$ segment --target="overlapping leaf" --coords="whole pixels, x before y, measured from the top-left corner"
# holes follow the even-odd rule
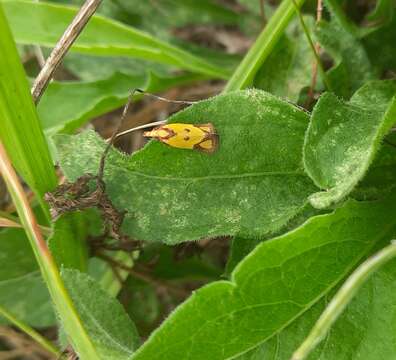
[[[307,132],[304,150],[304,161],[306,170],[317,185],[326,191],[316,193],[310,197],[311,204],[318,208],[325,208],[342,199],[351,192],[358,182],[363,178],[375,156],[381,144],[382,139],[396,121],[396,101],[393,97],[396,93],[396,82],[389,81],[384,83],[371,83],[364,87],[354,95],[350,102],[346,103],[329,93],[323,95],[319,100],[313,111],[310,125]]]
[[[393,319],[395,315],[395,290],[396,263],[393,261],[380,270],[366,283],[347,307],[344,312],[333,326],[331,331],[307,359],[312,360],[331,360],[335,359],[344,360],[355,360],[364,358],[366,360],[376,360],[380,358],[386,360],[394,359],[396,352],[394,337],[395,327]],[[286,328],[261,345],[236,359],[241,360],[290,360],[291,356],[307,335],[327,303],[331,296],[327,296],[302,315]]]
[[[76,270],[67,269],[63,269],[62,273],[62,277],[73,301],[96,349],[98,350],[101,359],[117,360],[130,359],[139,342],[136,328],[118,301],[109,295],[91,278],[87,275]]]
[[[105,179],[110,196],[118,208],[128,210],[124,226],[125,231],[137,239],[175,243],[207,237],[240,233],[260,236],[276,231],[297,214],[304,207],[308,195],[316,190],[302,169],[302,148],[304,134],[309,116],[301,110],[264,92],[251,90],[222,95],[196,104],[170,118],[170,122],[213,123],[220,138],[219,148],[212,156],[196,151],[172,148],[158,142],[152,142],[143,150],[129,158],[115,151],[110,154],[105,169]],[[87,172],[95,173],[106,143],[91,131],[77,136],[57,136],[56,139],[61,166],[69,178],[73,179]]]
[[[134,355],[132,360],[171,360],[183,356],[192,360],[205,359],[218,360],[231,358],[243,353],[273,336],[285,327],[299,315],[307,310],[341,280],[370,250],[377,243],[390,240],[396,231],[396,221],[394,214],[396,209],[395,195],[384,202],[360,203],[351,201],[347,205],[331,214],[313,217],[298,229],[279,237],[262,243],[239,264],[232,274],[231,281],[215,282],[198,290],[183,304],[178,308]]]
[[[328,78],[332,87],[332,91],[346,99],[347,99],[360,87],[367,81],[375,79],[376,73],[372,66],[367,53],[360,40],[358,32],[354,24],[350,22],[340,8],[336,0],[325,0],[326,8],[331,12],[331,20],[320,22],[316,32],[319,41],[325,51],[331,55],[334,60],[334,65],[328,72]]]

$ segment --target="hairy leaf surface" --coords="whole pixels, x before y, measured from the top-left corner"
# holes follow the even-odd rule
[[[332,327],[326,337],[317,347],[307,359],[312,360],[356,360],[360,359],[371,360],[383,359],[388,360],[394,359],[396,355],[395,336],[395,325],[393,320],[396,315],[394,304],[396,300],[396,291],[394,279],[396,275],[396,262],[392,261],[374,274],[358,292]],[[331,298],[330,295],[325,297],[278,334],[256,348],[241,356],[235,360],[290,360],[293,353],[305,338]]]
[[[118,208],[128,210],[124,228],[134,238],[150,241],[161,241],[172,244],[189,240],[241,233],[258,237],[276,231],[296,215],[303,208],[307,198],[316,189],[302,170],[302,148],[304,135],[309,115],[292,105],[262,91],[251,90],[231,93],[200,102],[171,117],[169,122],[213,123],[220,139],[219,150],[210,155],[195,151],[172,148],[154,140],[141,151],[130,157],[121,154],[115,151],[111,152],[105,168],[105,178],[109,194]],[[105,142],[91,131],[78,136],[56,136],[61,165],[68,178],[73,179],[87,172],[96,173]]]
[[[73,301],[86,328],[95,346],[98,350],[102,359],[117,360],[129,359],[138,345],[139,341],[136,328],[118,301],[105,292],[94,280],[87,275],[76,270],[66,269],[62,269],[62,277]]]
[[[206,359],[216,360],[232,358],[249,350],[277,333],[308,309],[340,281],[370,250],[376,243],[390,238],[395,234],[396,224],[394,213],[396,209],[395,196],[384,202],[358,203],[353,201],[331,214],[313,217],[298,229],[284,235],[262,243],[239,264],[232,274],[231,281],[223,281],[215,282],[198,290],[183,304],[176,310],[135,354],[133,360],[175,359],[182,356],[191,360]]]
[[[354,95],[350,102],[344,102],[331,93],[324,94],[319,100],[313,111],[310,125],[307,132],[304,150],[304,161],[306,170],[317,185],[326,191],[316,193],[310,197],[311,204],[318,208],[325,208],[342,199],[349,194],[366,173],[377,152],[383,137],[396,121],[396,101],[393,97],[396,93],[396,82],[387,82],[379,85],[375,82],[364,87]]]

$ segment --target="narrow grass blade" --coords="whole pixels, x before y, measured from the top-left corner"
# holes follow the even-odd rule
[[[61,355],[60,351],[48,340],[40,334],[34,329],[28,325],[22,322],[18,319],[12,314],[0,305],[0,315],[6,319],[15,326],[28,335],[45,349],[51,353],[58,357]]]
[[[346,281],[328,305],[316,323],[308,336],[292,356],[292,360],[304,360],[315,347],[325,336],[329,329],[352,299],[359,289],[368,278],[371,275],[382,266],[396,257],[396,243],[394,239],[391,244],[382,249],[359,266]]]
[[[43,208],[47,208],[42,199],[45,192],[52,190],[57,185],[57,180],[45,138],[42,131],[35,107],[31,97],[28,82],[2,8],[0,3],[0,118],[0,139],[3,143],[16,169],[36,195]]]
[[[37,260],[39,264],[42,275],[47,285],[53,301],[71,343],[73,347],[82,359],[87,360],[95,360],[100,359],[75,309],[71,299],[65,288],[54,260],[39,229],[37,222],[26,197],[20,182],[12,166],[4,147],[0,141],[0,172],[4,179],[9,192],[15,204],[19,217],[29,239]]]
[[[291,0],[283,0],[257,39],[235,71],[226,86],[223,92],[228,92],[246,88],[251,84],[257,72],[271,52],[295,13],[296,7],[301,7],[305,0],[296,0],[295,3]]]

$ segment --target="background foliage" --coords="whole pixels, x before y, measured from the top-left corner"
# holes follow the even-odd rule
[[[33,191],[29,201],[47,238],[54,269],[76,315],[75,332],[55,300],[53,283],[41,274],[43,253],[31,247],[23,228],[5,228],[0,231],[0,322],[5,330],[13,326],[1,314],[2,308],[55,342],[61,350],[71,344],[82,359],[202,359],[225,360],[290,359],[349,275],[365,260],[396,238],[396,153],[395,2],[390,0],[367,1],[325,0],[320,20],[316,15],[317,1],[262,2],[250,0],[230,1],[104,1],[67,56],[36,109],[27,86],[38,73],[37,50],[47,56],[83,2],[78,0],[38,2],[23,0],[0,0],[1,31],[0,50],[0,138],[25,184]],[[219,149],[212,155],[170,147],[154,140],[146,144],[140,131],[119,140],[106,159],[104,177],[106,192],[118,210],[126,210],[122,233],[142,242],[141,250],[109,251],[118,242],[103,234],[103,223],[96,209],[66,214],[53,222],[42,195],[56,186],[56,175],[70,182],[85,174],[97,172],[101,155],[120,118],[120,111],[134,87],[176,99],[201,100],[185,108],[143,95],[135,96],[131,111],[124,120],[123,129],[165,119],[170,123],[213,124],[219,137]],[[368,279],[308,359],[395,359],[395,295],[396,260],[392,260]],[[0,225],[24,220],[2,191]],[[0,338],[0,351],[10,352],[16,345],[7,333]],[[318,53],[323,71],[316,69],[312,41]],[[92,350],[81,352],[80,331]],[[55,354],[40,353],[41,358],[57,358]]]

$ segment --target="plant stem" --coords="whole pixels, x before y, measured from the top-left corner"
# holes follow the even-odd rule
[[[396,241],[392,240],[390,245],[387,246],[379,251],[364,262],[353,272],[341,287],[323,312],[307,337],[297,350],[294,353],[291,360],[304,360],[315,347],[325,336],[329,329],[352,299],[361,286],[368,278],[371,275],[383,265],[392,259],[396,257]]]
[[[28,335],[43,347],[44,349],[58,357],[61,355],[61,352],[48,340],[28,325],[22,322],[0,305],[0,315],[2,316],[22,331]]]
[[[53,49],[44,66],[35,80],[31,92],[36,105],[40,100],[41,96],[52,78],[55,71],[72,45],[101,3],[101,0],[87,0],[81,8],[73,20],[67,28],[61,38]]]
[[[19,217],[28,237],[37,260],[39,264],[42,275],[46,283],[53,301],[62,321],[64,327],[74,348],[83,360],[95,360],[99,358],[97,353],[89,337],[60,276],[59,271],[53,258],[41,233],[35,217],[27,199],[19,179],[12,166],[5,149],[0,140],[0,171],[5,181],[8,190],[16,206]]]
[[[295,13],[295,6],[292,0],[283,0],[257,39],[235,71],[226,86],[224,92],[228,92],[242,89],[247,87],[252,84],[254,77],[261,66],[270,54],[279,39]],[[305,0],[296,0],[297,7],[301,7]]]
[[[318,54],[317,50],[313,42],[308,29],[305,23],[304,19],[298,6],[296,2],[296,0],[293,0],[293,3],[296,9],[302,27],[308,42],[313,53],[316,61],[316,66],[318,67],[321,74],[322,79],[325,85],[327,90],[331,91],[331,86],[329,80],[328,82],[327,76],[320,58]]]

